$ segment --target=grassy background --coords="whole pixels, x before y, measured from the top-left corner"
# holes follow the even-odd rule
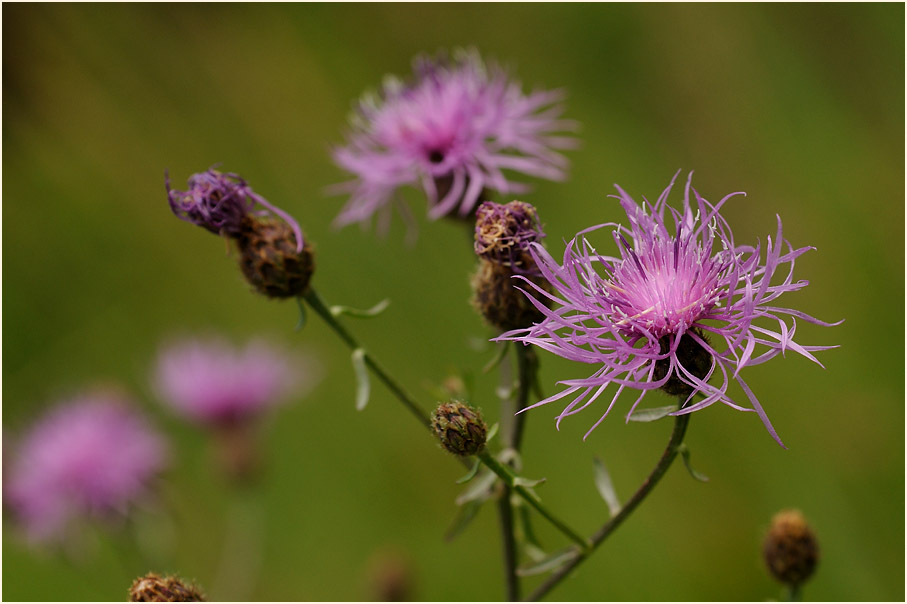
[[[725,207],[738,242],[772,235],[777,212],[793,245],[818,247],[797,262],[797,276],[812,283],[786,303],[827,320],[846,319],[837,329],[800,324],[798,342],[842,345],[821,355],[826,371],[793,354],[745,373],[790,450],[777,447],[754,416],[717,405],[694,416],[687,439],[696,467],[712,479],[701,485],[677,466],[626,526],[552,597],[565,600],[759,600],[779,595],[758,557],[762,535],[771,516],[782,507],[800,507],[819,533],[823,561],[804,596],[820,600],[902,600],[904,596],[904,229],[904,5],[460,5],[3,5],[3,431],[14,435],[55,398],[91,384],[115,382],[132,391],[172,439],[175,459],[162,497],[173,515],[151,514],[145,530],[169,552],[159,569],[195,578],[217,599],[235,598],[214,585],[229,508],[229,490],[210,470],[207,437],[161,410],[148,385],[149,368],[161,339],[177,331],[218,330],[238,340],[266,333],[319,357],[326,377],[305,400],[281,410],[267,428],[263,566],[250,597],[271,600],[355,600],[372,598],[370,574],[385,561],[401,558],[415,585],[412,597],[427,600],[489,600],[503,597],[497,528],[491,507],[453,544],[441,538],[453,512],[460,469],[377,383],[368,409],[357,414],[348,352],[317,319],[295,334],[296,307],[251,295],[218,239],[173,218],[166,205],[162,172],[168,167],[176,183],[216,162],[243,174],[259,193],[296,216],[319,251],[315,285],[330,302],[365,307],[389,296],[394,302],[381,319],[353,325],[360,338],[428,408],[434,386],[456,371],[477,372],[492,352],[476,354],[470,342],[490,336],[466,302],[473,259],[461,229],[447,222],[426,223],[418,195],[409,195],[420,221],[418,242],[408,246],[399,220],[387,236],[330,226],[344,199],[325,195],[324,187],[346,178],[328,159],[329,146],[341,141],[351,103],[386,73],[405,74],[416,53],[469,44],[513,66],[526,87],[566,88],[569,115],[584,125],[567,184],[541,183],[524,199],[537,205],[556,256],[564,238],[591,224],[620,219],[619,205],[608,197],[616,181],[634,196],[657,196],[677,169],[696,170],[696,187],[710,200],[741,189],[749,194]],[[539,494],[583,533],[595,530],[607,513],[592,484],[592,456],[606,459],[620,494],[626,498],[650,469],[668,436],[669,422],[624,425],[619,411],[584,443],[580,437],[598,416],[592,410],[553,430],[554,407],[529,415],[525,460],[528,475],[549,478]],[[91,553],[75,560],[28,550],[3,518],[3,594],[7,600],[120,599],[133,577],[149,569],[101,533]],[[549,393],[557,380],[589,371],[544,354],[542,382]],[[494,378],[480,377],[475,401],[494,417]],[[539,522],[539,535],[553,549],[564,541]]]

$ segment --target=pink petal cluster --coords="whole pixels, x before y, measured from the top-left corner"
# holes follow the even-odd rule
[[[130,505],[149,495],[149,483],[164,466],[167,458],[167,448],[163,439],[136,410],[118,396],[109,392],[79,397],[56,406],[34,424],[15,449],[6,480],[5,497],[24,527],[29,538],[35,542],[58,540],[64,537],[71,522],[79,518],[126,513]]]
[[[236,348],[220,337],[186,339],[172,343],[164,348],[159,356],[155,381],[161,398],[178,413],[196,422],[215,425],[242,421],[253,418],[284,402],[300,385],[298,369],[291,366],[291,360],[286,353],[262,341],[253,341],[242,348]]]
[[[559,91],[536,91],[526,96],[504,69],[495,65],[486,66],[475,51],[460,51],[451,59],[421,57],[415,60],[413,81],[405,83],[388,77],[380,96],[366,95],[359,104],[347,145],[333,151],[336,164],[355,175],[355,180],[335,188],[352,195],[336,221],[339,225],[368,221],[379,211],[386,222],[395,192],[400,186],[421,186],[426,195],[431,219],[457,213],[463,217],[471,213],[485,189],[507,194],[527,191],[527,185],[505,177],[504,170],[552,180],[562,180],[566,176],[567,160],[555,150],[575,147],[575,139],[554,134],[576,128],[573,122],[561,119],[563,93]]]
[[[552,308],[529,296],[546,318],[532,327],[509,332],[497,338],[535,345],[565,358],[600,366],[589,378],[561,381],[567,388],[529,407],[537,407],[568,396],[575,397],[557,417],[557,421],[586,409],[613,384],[616,389],[609,405],[587,435],[607,416],[622,391],[628,388],[641,391],[628,413],[628,419],[648,392],[663,387],[672,379],[689,393],[677,414],[689,414],[719,401],[738,410],[756,412],[773,438],[782,444],[757,398],[740,375],[742,368],[759,364],[791,350],[821,365],[812,352],[835,346],[805,346],[794,341],[798,318],[819,325],[832,326],[795,309],[778,306],[776,300],[784,294],[804,288],[809,282],[793,280],[794,260],[812,247],[795,248],[783,238],[780,217],[775,238],[768,237],[765,246],[736,245],[730,226],[719,212],[725,203],[740,192],[728,195],[713,206],[691,186],[692,172],[686,184],[682,210],[678,211],[666,204],[677,174],[655,203],[638,204],[618,186],[618,199],[629,220],[629,227],[609,222],[580,231],[567,245],[561,265],[539,244],[531,244],[531,252],[554,294],[550,294],[527,280],[536,296],[550,298]],[[602,255],[587,239],[588,233],[610,227],[619,256]],[[683,354],[691,348],[707,353],[706,373],[698,377]],[[727,387],[736,380],[752,405],[746,408],[731,400]]]

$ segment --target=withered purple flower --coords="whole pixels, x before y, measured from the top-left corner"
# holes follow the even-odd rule
[[[555,134],[576,128],[573,122],[561,119],[563,93],[559,91],[536,91],[526,95],[504,69],[496,65],[485,65],[476,51],[460,51],[452,57],[416,58],[412,81],[404,82],[388,77],[379,96],[368,94],[360,101],[346,145],[333,151],[336,163],[356,178],[334,189],[351,194],[349,202],[335,221],[340,225],[368,221],[378,212],[386,223],[396,190],[402,186],[421,186],[426,195],[432,220],[447,215],[469,216],[485,190],[507,194],[527,191],[529,187],[504,175],[504,170],[551,180],[562,180],[566,176],[567,161],[557,150],[575,146],[575,139]]]
[[[586,436],[607,416],[622,391],[628,388],[642,391],[628,413],[628,419],[649,391],[659,389],[683,398],[684,403],[674,414],[689,414],[719,401],[737,410],[756,412],[773,438],[783,445],[756,397],[740,375],[742,368],[760,364],[790,350],[822,365],[811,353],[836,346],[804,346],[794,341],[797,319],[824,326],[830,325],[800,311],[774,305],[781,295],[804,288],[808,281],[793,281],[794,260],[813,247],[794,248],[783,238],[780,217],[774,242],[770,236],[763,248],[735,244],[730,227],[719,211],[737,192],[712,205],[691,186],[692,172],[687,182],[681,212],[666,204],[677,174],[653,206],[646,202],[641,206],[619,187],[617,197],[628,217],[629,228],[610,222],[585,229],[568,243],[561,265],[538,244],[531,244],[531,252],[554,294],[526,280],[536,296],[552,305],[551,309],[533,296],[529,296],[545,319],[531,327],[511,331],[497,338],[535,345],[565,358],[600,366],[589,378],[562,381],[566,388],[526,409],[576,395],[557,417],[558,422],[589,407],[612,384],[617,388],[607,408]],[[609,227],[620,256],[601,255],[586,238],[591,232]],[[731,380],[738,382],[752,407],[740,406],[727,393]]]
[[[474,249],[478,256],[506,267],[515,273],[523,274],[527,272],[538,275],[538,270],[529,252],[530,244],[541,241],[545,236],[536,210],[532,205],[525,202],[515,200],[505,204],[499,204],[492,202],[483,202],[476,211],[476,220]]]
[[[302,251],[304,242],[299,224],[288,214],[270,203],[263,197],[254,192],[244,179],[235,173],[223,173],[211,168],[205,172],[193,174],[188,181],[188,191],[171,190],[169,175],[165,175],[165,184],[171,209],[175,215],[181,219],[204,228],[213,233],[235,238],[240,236],[244,229],[244,222],[247,216],[265,216],[272,213],[284,220],[292,229],[295,236],[297,253]]]

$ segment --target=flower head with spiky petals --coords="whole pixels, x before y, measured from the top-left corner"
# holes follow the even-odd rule
[[[348,203],[336,220],[338,225],[368,221],[378,212],[386,225],[395,191],[400,187],[421,185],[427,197],[431,219],[449,215],[469,216],[485,189],[505,194],[527,191],[526,184],[510,180],[502,170],[553,180],[565,179],[567,160],[555,150],[575,147],[575,139],[555,134],[576,128],[573,122],[561,119],[563,93],[559,91],[536,91],[526,95],[502,67],[484,64],[476,51],[459,51],[452,59],[419,57],[415,60],[413,81],[406,83],[388,77],[379,98],[368,94],[359,102],[348,144],[333,151],[336,164],[355,175],[354,180],[335,187],[336,191],[352,194]]]
[[[284,220],[293,230],[296,240],[297,252],[302,252],[304,240],[299,225],[289,214],[269,203],[266,199],[254,192],[244,179],[235,173],[222,173],[212,167],[205,172],[193,174],[188,181],[189,190],[183,191],[171,190],[169,176],[165,172],[165,184],[169,203],[173,212],[178,218],[204,228],[213,233],[236,238],[242,233],[244,221],[248,215],[262,216],[272,213]]]
[[[719,214],[723,205],[739,192],[726,196],[713,206],[691,186],[692,172],[686,185],[682,211],[666,205],[677,174],[654,205],[638,204],[618,186],[618,198],[629,220],[629,228],[611,222],[586,229],[568,243],[561,265],[536,243],[530,251],[555,293],[551,294],[526,280],[538,296],[553,301],[552,308],[529,296],[546,318],[532,327],[510,331],[497,338],[535,345],[568,359],[601,366],[589,378],[563,381],[566,389],[526,409],[576,394],[556,420],[560,421],[588,407],[613,383],[616,389],[610,404],[586,436],[607,416],[622,391],[628,388],[642,391],[627,415],[628,419],[647,392],[660,388],[685,400],[675,414],[692,413],[719,401],[739,410],[756,412],[773,438],[783,446],[760,403],[739,374],[744,367],[760,364],[790,349],[821,365],[811,353],[835,346],[805,346],[795,342],[796,318],[820,325],[831,326],[800,311],[776,306],[774,301],[784,293],[800,290],[809,282],[792,280],[795,259],[814,247],[794,248],[783,238],[780,217],[774,243],[769,236],[763,253],[761,246],[735,245],[729,223]],[[591,231],[609,227],[620,256],[600,255],[586,238]],[[752,405],[746,408],[732,401],[727,391],[731,379],[737,381]],[[695,394],[704,398],[693,403]],[[766,349],[757,354],[757,345]]]
[[[103,392],[81,396],[54,407],[33,425],[14,451],[10,469],[6,476],[4,493],[33,543],[64,539],[72,522],[80,517],[121,515],[126,512],[129,506],[150,494],[150,483],[167,461],[167,449],[163,439],[140,414],[115,393]]]

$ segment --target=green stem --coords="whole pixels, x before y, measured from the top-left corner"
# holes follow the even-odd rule
[[[530,389],[536,367],[534,352],[531,348],[513,345],[516,354],[517,374],[515,396],[502,397],[500,418],[502,439],[504,448],[519,452],[521,445],[526,415],[516,413],[527,406]],[[520,598],[520,582],[517,574],[518,558],[515,534],[515,511],[511,497],[512,489],[506,484],[498,502],[498,508],[501,528],[505,578],[508,600],[515,601]],[[505,381],[511,379],[506,365],[502,365],[501,374]]]
[[[497,503],[501,527],[507,601],[518,601],[520,597],[520,585],[519,578],[516,573],[517,563],[517,552],[514,528],[515,527],[514,512],[511,501],[511,488],[505,486]]]
[[[566,536],[579,545],[582,551],[586,551],[590,547],[589,543],[566,525],[542,505],[538,497],[522,485],[516,483],[516,478],[511,469],[501,463],[485,450],[478,453],[478,458],[491,470],[501,478],[504,482],[508,486]]]
[[[668,444],[659,461],[640,487],[632,497],[611,520],[602,526],[591,538],[589,547],[583,549],[577,552],[577,557],[572,560],[553,574],[528,597],[526,601],[537,601],[543,597],[563,580],[597,548],[635,509],[646,497],[664,475],[676,457],[683,440],[689,420],[689,414],[675,416],[674,427]]]
[[[481,462],[494,472],[522,498],[565,534],[584,548],[587,546],[586,542],[550,512],[542,506],[537,497],[522,486],[514,486],[514,475],[510,470],[505,468],[485,451],[478,455]],[[392,378],[384,370],[368,352],[364,352],[364,360],[369,368],[426,428],[433,433],[429,416],[425,414],[406,391]],[[352,335],[336,319],[314,289],[310,288],[302,297],[318,315],[325,321],[352,350],[364,349]],[[459,460],[466,466],[471,466],[465,457]]]
[[[518,370],[518,380],[516,404],[516,413],[514,417],[513,440],[511,446],[519,452],[525,425],[526,413],[518,413],[527,407],[531,390],[537,379],[538,361],[535,350],[529,347],[515,344]]]
[[[264,511],[262,507],[259,494],[255,489],[244,486],[235,488],[228,512],[228,518],[222,546],[223,551],[218,570],[210,589],[220,600],[247,601],[254,591],[263,560]]]
[[[372,371],[385,385],[424,426],[431,430],[431,423],[429,418],[408,393],[392,378],[386,372],[369,353],[365,351],[363,360]],[[352,350],[361,349],[362,347],[334,316],[328,307],[313,288],[309,288],[303,297],[311,307],[337,334]]]
[[[783,601],[794,602],[798,602],[802,601],[802,595],[799,583],[798,585],[786,585],[783,592]]]

